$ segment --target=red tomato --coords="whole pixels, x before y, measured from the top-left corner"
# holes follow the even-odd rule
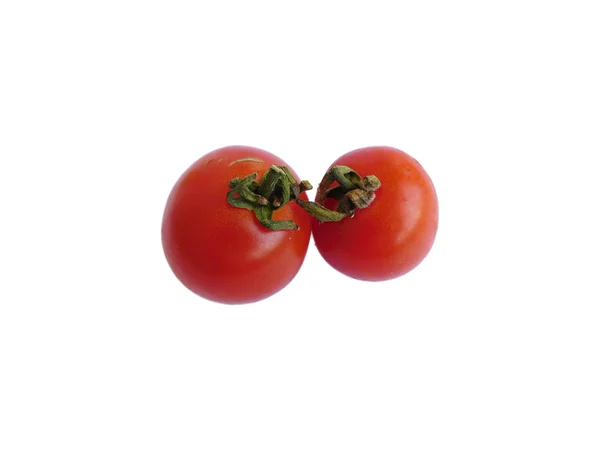
[[[331,266],[350,277],[362,280],[377,281],[391,279],[402,275],[414,268],[423,260],[432,247],[438,227],[438,201],[433,183],[421,165],[406,153],[392,147],[368,147],[349,152],[331,164],[349,166],[361,176],[374,175],[381,181],[381,187],[375,192],[376,198],[366,209],[357,209],[353,218],[347,217],[338,222],[319,222],[313,219],[313,234],[315,243],[320,253]],[[329,198],[325,202],[326,208],[335,209],[337,201]]]
[[[272,154],[256,148],[241,146],[232,146],[216,150],[200,158],[182,175],[173,188],[166,205],[162,226],[162,243],[168,263],[179,280],[191,291],[207,299],[229,304],[248,303],[263,299],[275,293],[287,285],[299,270],[305,257],[310,236],[311,218],[294,202],[290,202],[274,212],[273,220],[293,219],[300,228],[292,231],[275,231],[267,229],[260,224],[252,211],[231,206],[226,199],[230,179],[258,172],[258,181],[271,165],[286,165],[284,161]]]

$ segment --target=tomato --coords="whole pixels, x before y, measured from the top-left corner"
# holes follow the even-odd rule
[[[232,146],[219,149],[205,155],[189,167],[176,183],[167,201],[162,224],[162,243],[166,258],[175,275],[189,290],[206,299],[229,304],[249,303],[263,299],[279,291],[289,283],[300,269],[306,254],[311,232],[311,218],[294,202],[289,202],[274,212],[273,220],[292,220],[299,226],[299,230],[273,231],[262,226],[251,211],[234,207],[227,202],[230,180],[258,172],[258,181],[271,165],[284,166],[285,162],[269,152],[255,148],[243,146]],[[300,198],[307,198],[303,192]]]
[[[403,275],[417,266],[425,257],[432,247],[438,227],[438,201],[434,186],[429,176],[418,162],[403,151],[394,148],[381,146],[364,148],[347,153],[334,162],[332,166],[348,166],[361,176],[374,175],[381,181],[381,187],[376,190],[374,200],[365,209],[357,209],[353,217],[347,217],[338,222],[320,222],[314,218],[312,229],[315,243],[321,255],[335,269],[355,279],[374,281],[388,280]],[[327,197],[324,205],[329,209],[336,209],[337,201]],[[323,192],[317,191],[317,199]]]

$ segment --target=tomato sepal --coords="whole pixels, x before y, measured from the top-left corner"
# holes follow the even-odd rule
[[[356,209],[362,209],[367,207],[372,203],[375,198],[375,191],[381,187],[381,181],[374,175],[370,175],[362,177],[355,171],[349,167],[341,165],[335,165],[326,173],[319,185],[317,196],[314,202],[297,200],[297,203],[307,212],[319,220],[319,222],[338,222],[347,217],[353,218]],[[339,201],[338,205],[335,211],[324,207],[325,198],[332,198]],[[332,188],[330,187],[335,181],[339,185]]]
[[[242,178],[238,177],[234,178],[229,181],[230,190],[227,194],[227,201],[232,206],[253,211],[257,219],[261,225],[273,231],[286,230],[299,230],[299,226],[293,220],[272,220],[274,211],[284,206],[292,200],[296,200],[301,193],[313,187],[308,181],[297,182],[287,166],[279,166],[273,165],[266,172],[259,183],[255,181],[257,173],[250,174]]]

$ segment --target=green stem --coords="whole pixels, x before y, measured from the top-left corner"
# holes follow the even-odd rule
[[[333,166],[324,176],[319,186],[315,200],[315,202],[309,202],[296,200],[299,205],[307,212],[315,217],[321,222],[339,221],[346,217],[353,217],[356,209],[360,209],[368,207],[375,198],[375,192],[381,185],[380,180],[374,175],[368,175],[361,179],[360,175],[349,167],[348,166]],[[323,206],[326,198],[332,198],[339,201],[336,211],[329,210]],[[339,185],[330,189],[330,187],[335,181]]]
[[[336,222],[341,220],[348,215],[341,212],[330,210],[319,204],[315,202],[302,200],[303,199],[296,199],[296,201],[303,209],[321,222]]]
[[[230,190],[227,195],[227,201],[234,207],[247,209],[253,211],[259,222],[268,229],[275,230],[299,230],[298,225],[291,220],[272,220],[274,211],[284,206],[292,200],[296,200],[301,193],[313,187],[306,181],[298,183],[286,166],[271,166],[263,176],[260,182],[256,182],[257,174],[253,173],[243,178],[233,178],[229,183]]]
[[[260,182],[256,181],[257,173],[253,173],[241,178],[233,178],[229,183],[230,190],[227,195],[227,200],[232,206],[253,211],[259,222],[265,227],[272,230],[299,230],[298,224],[291,220],[272,220],[274,211],[284,206],[291,201],[295,201],[302,208],[321,222],[337,222],[347,217],[353,217],[356,209],[367,208],[375,198],[375,191],[382,185],[375,175],[369,175],[361,178],[359,174],[347,166],[333,166],[325,175],[320,183],[315,201],[307,201],[300,198],[301,193],[314,188],[308,181],[297,182],[289,169],[284,166],[271,166],[263,176]],[[323,205],[326,198],[332,198],[339,201],[336,211],[328,209]],[[335,182],[339,183],[335,188],[329,188]]]

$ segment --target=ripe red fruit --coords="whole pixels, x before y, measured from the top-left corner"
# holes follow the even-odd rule
[[[162,242],[165,255],[170,266],[177,277],[188,289],[202,297],[219,302],[233,304],[254,302],[265,298],[279,291],[293,279],[303,263],[309,242],[311,219],[295,202],[289,202],[274,212],[273,220],[292,220],[299,226],[299,230],[270,230],[261,225],[252,211],[234,207],[227,202],[231,179],[258,172],[258,181],[272,165],[285,166],[285,162],[271,153],[255,148],[243,146],[232,146],[219,149],[205,155],[189,167],[174,186],[166,204],[162,225]],[[303,192],[300,198],[307,198]]]
[[[375,199],[365,208],[356,210],[354,217],[347,217],[337,222],[320,222],[314,218],[312,228],[315,243],[320,253],[331,266],[352,278],[371,281],[387,280],[403,275],[417,266],[429,252],[433,244],[438,226],[438,201],[433,183],[421,165],[413,158],[401,150],[389,147],[368,147],[349,152],[335,161],[332,166],[347,166],[362,176],[375,175],[382,184],[375,192]],[[327,198],[324,205],[329,209],[336,209],[338,202],[332,198]],[[318,199],[324,193],[319,190],[316,195]]]

